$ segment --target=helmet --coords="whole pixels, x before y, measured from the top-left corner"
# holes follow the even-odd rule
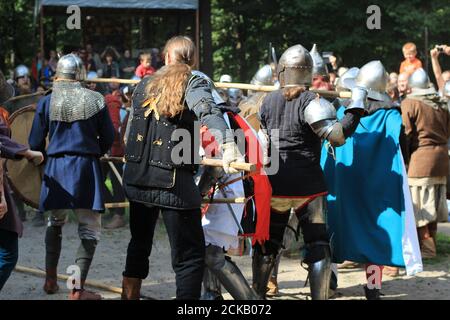
[[[340,92],[343,91],[351,91],[351,88],[347,87],[347,85],[343,82],[347,79],[355,79],[357,76],[359,72],[359,68],[355,67],[354,67],[350,69],[349,69],[341,75],[338,79],[336,86],[336,91]]]
[[[272,85],[273,83],[273,71],[271,66],[267,64],[265,65],[259,69],[253,77],[250,83],[256,85]]]
[[[232,81],[232,77],[229,75],[225,74],[221,76],[219,82],[226,82],[231,83]]]
[[[450,80],[446,82],[444,86],[443,93],[444,96],[450,98]]]
[[[310,52],[310,54],[313,60],[313,76],[318,75],[326,76],[328,74],[326,66],[320,54],[317,49],[317,45],[315,44],[314,44]]]
[[[17,79],[21,77],[29,76],[30,72],[29,73],[29,68],[24,65],[19,65],[15,68],[14,73],[14,78]]]
[[[235,88],[231,88],[227,90],[230,103],[237,106],[239,104],[243,97],[243,93],[241,89]]]
[[[280,59],[278,64],[277,71],[278,78],[280,82],[281,88],[300,85],[310,86],[312,82],[312,78],[313,60],[309,52],[302,46],[298,44],[287,49],[282,55]]]
[[[14,89],[6,80],[2,72],[0,70],[0,104],[8,100],[13,96],[14,96]]]
[[[62,56],[58,61],[56,72],[56,77],[60,79],[81,80],[85,79],[84,73],[85,72],[82,60],[78,56],[74,54],[70,54]]]
[[[423,68],[419,68],[411,74],[411,75],[408,79],[408,84],[410,88],[416,88],[425,89],[429,88],[430,80],[426,72]]]
[[[386,93],[386,89],[389,77],[383,65],[380,61],[376,60],[377,61],[372,61],[364,65],[359,71],[355,79],[348,78],[343,80],[343,83],[345,87],[353,90],[356,87],[361,88],[367,91],[367,97],[379,101],[389,101],[389,98]]]
[[[423,68],[419,68],[412,73],[408,79],[408,85],[411,89],[411,93],[408,95],[413,96],[419,96],[424,95],[435,94],[437,93],[434,87],[431,83],[429,78],[426,72]]]

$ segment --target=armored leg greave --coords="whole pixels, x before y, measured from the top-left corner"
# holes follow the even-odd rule
[[[309,250],[314,251],[312,250],[322,251],[324,258],[315,262],[308,263],[308,275],[312,300],[327,300],[328,298],[331,274],[331,255],[330,248],[328,244],[313,244],[313,247]]]
[[[259,250],[255,250],[252,261],[253,281],[253,288],[261,299],[265,299],[266,297],[267,287],[268,281],[273,271],[276,261],[276,255],[273,254],[269,255],[263,255]]]
[[[310,286],[311,296],[313,300],[327,300],[329,291],[331,274],[331,252],[326,225],[326,220],[325,197],[318,197],[305,207],[296,212],[298,216],[304,239],[305,245],[303,258],[303,262],[308,266],[308,275]]]
[[[205,260],[207,267],[213,275],[215,275],[223,286],[231,295],[235,300],[253,300],[258,298],[255,293],[249,285],[239,269],[230,258],[225,256],[222,248],[210,244],[206,249],[206,253]]]
[[[221,292],[221,285],[219,280],[211,271],[207,266],[204,271],[203,284],[204,292],[201,298],[201,300],[223,300],[223,298]]]

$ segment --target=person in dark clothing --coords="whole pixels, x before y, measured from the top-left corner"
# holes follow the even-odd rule
[[[116,157],[124,157],[124,148],[123,139],[121,139],[120,128],[121,124],[120,117],[120,112],[122,104],[120,90],[116,89],[112,93],[105,96],[105,101],[114,127],[115,133],[114,141],[109,153],[109,156]],[[102,170],[105,179],[109,176],[112,188],[111,192],[105,185],[105,197],[107,202],[119,203],[126,201],[121,182],[121,177],[123,173],[123,163],[103,162],[102,165]],[[113,214],[112,220],[104,227],[107,229],[114,229],[122,227],[126,225],[125,216],[125,208],[112,208],[108,210]]]
[[[18,214],[4,170],[3,159],[21,160],[24,157],[36,164],[40,164],[44,159],[42,153],[29,150],[26,146],[20,144],[10,139],[11,133],[6,121],[0,112],[0,154],[1,158],[0,163],[0,292],[17,263],[18,255],[18,238],[22,236],[23,229],[22,222]],[[14,95],[13,87],[6,83],[2,72],[0,70],[0,104],[5,102]]]
[[[105,62],[102,67],[102,77],[105,78],[120,78],[120,68],[118,63],[115,59],[114,51],[110,50],[107,50],[105,54]]]
[[[139,299],[142,280],[146,278],[149,272],[149,257],[151,253],[154,229],[160,211],[166,226],[171,247],[172,265],[176,275],[176,299],[200,299],[201,287],[205,262],[205,242],[201,222],[201,196],[194,179],[198,154],[198,149],[190,147],[182,151],[184,159],[176,159],[174,151],[182,145],[177,141],[172,140],[172,134],[188,132],[190,136],[184,143],[198,136],[199,127],[196,121],[208,127],[221,147],[224,171],[228,173],[237,173],[230,167],[230,163],[241,157],[232,135],[228,130],[220,108],[214,103],[210,84],[201,76],[190,71],[195,64],[195,45],[190,38],[178,35],[167,42],[164,50],[166,66],[156,73],[153,78],[147,77],[140,82],[133,94],[131,123],[125,153],[126,164],[123,178],[125,193],[130,201],[130,224],[131,238],[128,248],[125,269],[123,273],[123,299]]]
[[[259,113],[261,124],[262,137],[266,140],[268,148],[265,154],[266,162],[270,162],[270,167],[278,165],[278,170],[269,176],[272,187],[270,238],[262,245],[256,244],[253,257],[253,287],[261,298],[265,298],[269,278],[276,262],[276,258],[281,248],[284,233],[292,207],[299,219],[305,245],[303,262],[307,265],[312,299],[327,299],[331,273],[331,254],[326,226],[325,208],[325,196],[327,192],[323,171],[320,166],[320,160],[322,140],[327,140],[331,146],[339,146],[345,144],[345,139],[354,132],[364,111],[364,90],[354,92],[360,94],[362,101],[356,100],[347,108],[346,116],[341,122],[337,121],[335,108],[331,103],[308,90],[312,82],[313,60],[308,51],[299,44],[286,50],[280,58],[277,71],[281,89],[268,94],[264,100]],[[273,170],[267,169],[268,175]]]

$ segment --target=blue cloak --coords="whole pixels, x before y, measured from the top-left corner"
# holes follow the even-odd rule
[[[404,165],[399,142],[402,121],[400,112],[396,109],[379,109],[369,116],[362,118],[355,132],[342,147],[335,148],[335,161],[331,154],[327,152],[327,144],[323,146],[322,151],[321,164],[324,170],[329,194],[327,198],[328,210],[328,223],[334,259],[337,263],[347,260],[362,263],[373,263],[381,265],[405,267],[402,242],[405,226]],[[345,108],[341,107],[338,111],[338,118],[343,118]]]

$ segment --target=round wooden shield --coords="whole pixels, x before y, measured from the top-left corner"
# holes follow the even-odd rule
[[[3,104],[3,105],[10,114],[12,114],[17,111],[23,108],[37,103],[41,97],[42,98],[46,93],[47,92],[39,92],[37,93],[30,94],[19,96],[13,97]]]
[[[44,166],[37,167],[26,159],[20,160],[7,160],[6,165],[7,173],[9,182],[16,195],[31,207],[38,208],[43,174]],[[35,104],[21,108],[13,113],[10,118],[11,138],[15,141],[24,145],[28,146],[28,139],[32,126],[35,113],[36,105]]]

